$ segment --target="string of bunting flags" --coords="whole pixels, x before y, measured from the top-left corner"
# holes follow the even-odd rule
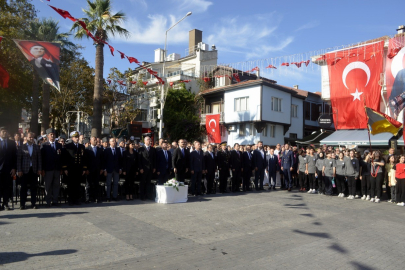
[[[85,31],[88,37],[90,37],[95,42],[99,44],[101,43],[107,45],[109,48],[112,55],[113,57],[114,55],[115,48],[106,41],[101,39],[96,36],[93,35],[87,28],[87,26],[85,22],[72,16],[68,11],[60,9],[51,5],[47,5],[50,7],[54,10],[65,19],[69,19],[74,22],[77,22]],[[163,79],[158,76],[158,72],[144,66],[134,57],[129,56],[122,52],[117,50],[120,55],[121,59],[123,59],[127,58],[129,62],[130,63],[134,63],[138,65],[140,67],[144,69],[158,80],[157,84],[163,84],[165,83]],[[121,85],[126,85],[121,81],[116,81]],[[110,85],[111,81],[112,80],[107,80]]]
[[[227,64],[205,65],[201,65],[199,74],[196,77],[190,76],[189,80],[179,81],[186,83],[192,80],[200,79],[208,84],[215,78],[225,77],[240,83],[244,74],[250,74],[259,70],[275,72],[287,72],[297,70],[304,66],[307,71],[308,67],[313,69],[315,68],[320,69],[320,65],[310,65],[311,63],[320,64],[325,64],[328,66],[334,66],[338,63],[345,60],[349,62],[355,59],[366,62],[373,60],[380,50],[384,50],[384,48],[376,47],[373,48],[374,54],[366,54],[364,50],[362,51],[361,47],[374,41],[382,40],[387,41],[393,37],[386,36],[370,41],[360,42],[351,44],[332,47],[293,55],[283,56]],[[49,6],[64,18],[79,24],[85,31],[87,35],[97,43],[105,44],[109,49],[112,56],[115,56],[115,52],[118,52],[121,59],[127,59],[131,64],[134,63],[141,67],[153,77],[157,79],[156,84],[165,84],[164,80],[158,76],[159,72],[143,66],[137,58],[129,56],[124,53],[116,49],[106,41],[100,39],[89,31],[85,22],[72,16],[69,12],[50,5]],[[387,58],[392,59],[399,53],[404,46],[404,38],[400,37],[395,44],[390,46],[387,53]],[[350,50],[350,53],[345,54],[337,53],[341,50],[345,50],[351,48],[360,48],[356,51]],[[126,86],[125,81],[116,81],[119,85]],[[136,81],[130,81],[126,83],[132,85],[136,84]],[[147,81],[142,81],[145,86],[151,83]],[[171,87],[175,84],[171,81],[170,85]],[[331,57],[330,54],[335,54],[335,57]],[[111,85],[111,80],[106,81]],[[230,68],[226,71],[224,67]],[[291,68],[295,65],[295,69]],[[325,57],[328,53],[328,58]],[[248,69],[247,71],[242,71]]]

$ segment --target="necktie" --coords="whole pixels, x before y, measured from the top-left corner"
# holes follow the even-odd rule
[[[213,153],[211,152],[210,153],[213,160],[214,158]]]
[[[168,159],[168,158],[166,150],[164,150],[164,155],[165,153],[166,162]]]
[[[237,153],[240,158],[240,154],[238,150]]]
[[[149,147],[148,145],[147,150],[149,153]]]
[[[93,151],[95,156],[96,156],[96,151],[97,151],[96,147],[93,147]]]
[[[113,156],[115,156],[115,149],[113,147],[112,152]]]
[[[183,156],[184,158],[184,149],[182,147],[181,150]]]

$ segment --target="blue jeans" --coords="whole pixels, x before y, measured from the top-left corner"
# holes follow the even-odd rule
[[[285,184],[285,188],[292,188],[293,184],[291,172],[289,167],[288,169],[283,169],[284,178]]]
[[[111,187],[111,183],[113,179],[113,198],[116,199],[118,195],[118,191],[119,173],[114,171],[112,173],[108,173],[106,178],[107,192],[107,199],[110,199]]]

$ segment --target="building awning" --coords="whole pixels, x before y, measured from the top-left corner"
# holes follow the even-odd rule
[[[325,139],[321,140],[321,144],[334,145],[350,145],[365,146],[369,145],[368,131],[366,130],[340,130],[336,131]],[[371,145],[376,146],[389,146],[389,141],[394,135],[390,133],[379,133],[381,134],[372,135],[370,134]]]
[[[310,135],[301,139],[296,141],[297,144],[305,145],[314,144],[320,144],[322,140],[329,136],[334,132],[332,131],[325,130],[321,131],[316,131],[314,132]]]

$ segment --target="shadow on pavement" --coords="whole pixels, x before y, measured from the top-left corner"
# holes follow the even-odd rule
[[[293,232],[314,237],[325,238],[331,239],[332,237],[327,233],[314,233],[306,232],[299,230],[293,230]]]
[[[68,249],[66,250],[58,250],[39,253],[33,253],[33,254],[22,252],[0,252],[0,265],[3,264],[8,264],[17,262],[24,261],[32,257],[45,256],[51,256],[66,255],[74,253],[78,252],[76,251],[78,250]]]
[[[368,266],[365,265],[357,262],[349,262],[356,268],[354,269],[363,270],[370,270],[377,269],[375,268]]]
[[[330,246],[329,247],[329,248],[341,253],[348,253],[348,251],[344,248],[338,244],[336,243],[335,243]]]
[[[47,218],[62,217],[68,215],[75,215],[82,214],[86,214],[89,212],[55,212],[45,213],[31,212],[33,213],[25,214],[24,213],[20,214],[2,215],[1,217],[5,219],[9,219],[28,218],[32,218],[30,217],[37,218]]]

